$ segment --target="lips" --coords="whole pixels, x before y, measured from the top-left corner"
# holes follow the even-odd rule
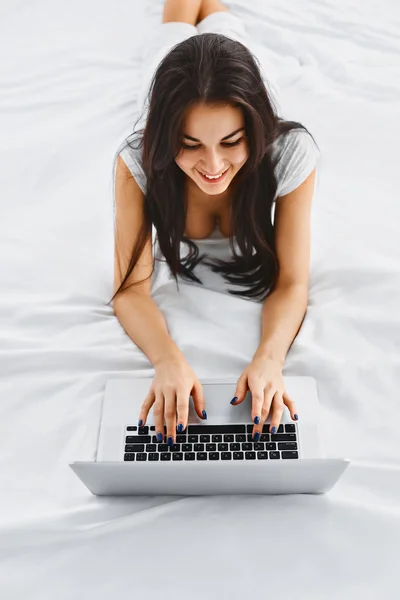
[[[218,183],[223,180],[225,176],[229,169],[229,168],[225,170],[221,176],[215,179],[208,179],[203,173],[196,169],[201,176],[204,181],[208,183]]]

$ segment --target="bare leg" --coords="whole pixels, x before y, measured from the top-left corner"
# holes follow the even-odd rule
[[[202,2],[202,0],[165,0],[163,14],[162,23],[171,22],[185,22],[195,26],[199,20],[198,17]]]
[[[196,24],[210,14],[217,12],[230,12],[228,8],[219,0],[202,0],[200,11],[198,16],[198,20]]]

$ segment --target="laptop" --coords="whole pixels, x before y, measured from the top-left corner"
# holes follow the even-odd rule
[[[324,456],[318,433],[318,413],[319,405],[315,378],[307,376],[284,376],[285,389],[296,404],[299,421],[293,421],[286,406],[277,433],[270,434],[271,412],[263,427],[263,432],[258,442],[252,440],[251,395],[250,390],[242,403],[236,406],[229,404],[236,391],[237,378],[213,379],[199,379],[203,387],[207,420],[199,419],[190,396],[187,427],[181,434],[176,432],[175,446],[167,446],[167,429],[164,421],[164,441],[157,442],[152,406],[144,426],[138,428],[138,419],[141,406],[151,386],[153,378],[113,378],[106,382],[96,457],[95,461],[76,461],[68,464],[93,495],[199,495],[232,494],[320,494],[328,492],[343,474],[350,461],[344,457],[328,458]]]

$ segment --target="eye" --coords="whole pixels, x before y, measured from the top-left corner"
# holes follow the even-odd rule
[[[230,148],[231,147],[237,146],[243,139],[243,138],[244,137],[240,138],[236,141],[232,143],[224,142],[221,143],[222,146]],[[185,149],[191,150],[195,150],[199,148],[201,146],[193,146],[185,144],[182,144],[182,147]]]

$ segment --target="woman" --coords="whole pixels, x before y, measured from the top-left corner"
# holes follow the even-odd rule
[[[293,419],[297,418],[294,402],[286,394],[282,374],[286,353],[299,329],[307,309],[311,203],[319,151],[309,131],[299,123],[279,118],[256,59],[243,41],[248,41],[243,23],[218,0],[167,0],[164,7],[163,22],[146,51],[144,75],[152,78],[149,85],[142,81],[143,127],[137,134],[138,145],[133,145],[131,136],[118,148],[115,181],[115,292],[112,300],[115,314],[127,333],[154,365],[155,376],[138,418],[142,426],[153,403],[156,429],[160,441],[164,439],[164,413],[166,418],[168,444],[174,444],[177,423],[179,432],[186,429],[190,394],[199,417],[206,418],[202,385],[169,334],[163,315],[151,296],[153,265],[152,230],[156,231],[158,247],[154,258],[166,261],[171,279],[185,281],[264,303],[261,342],[253,359],[238,380],[235,406],[243,400],[249,388],[252,394],[253,435],[256,442],[272,407],[271,433],[278,429],[285,403]],[[271,214],[276,202],[274,220]]]

